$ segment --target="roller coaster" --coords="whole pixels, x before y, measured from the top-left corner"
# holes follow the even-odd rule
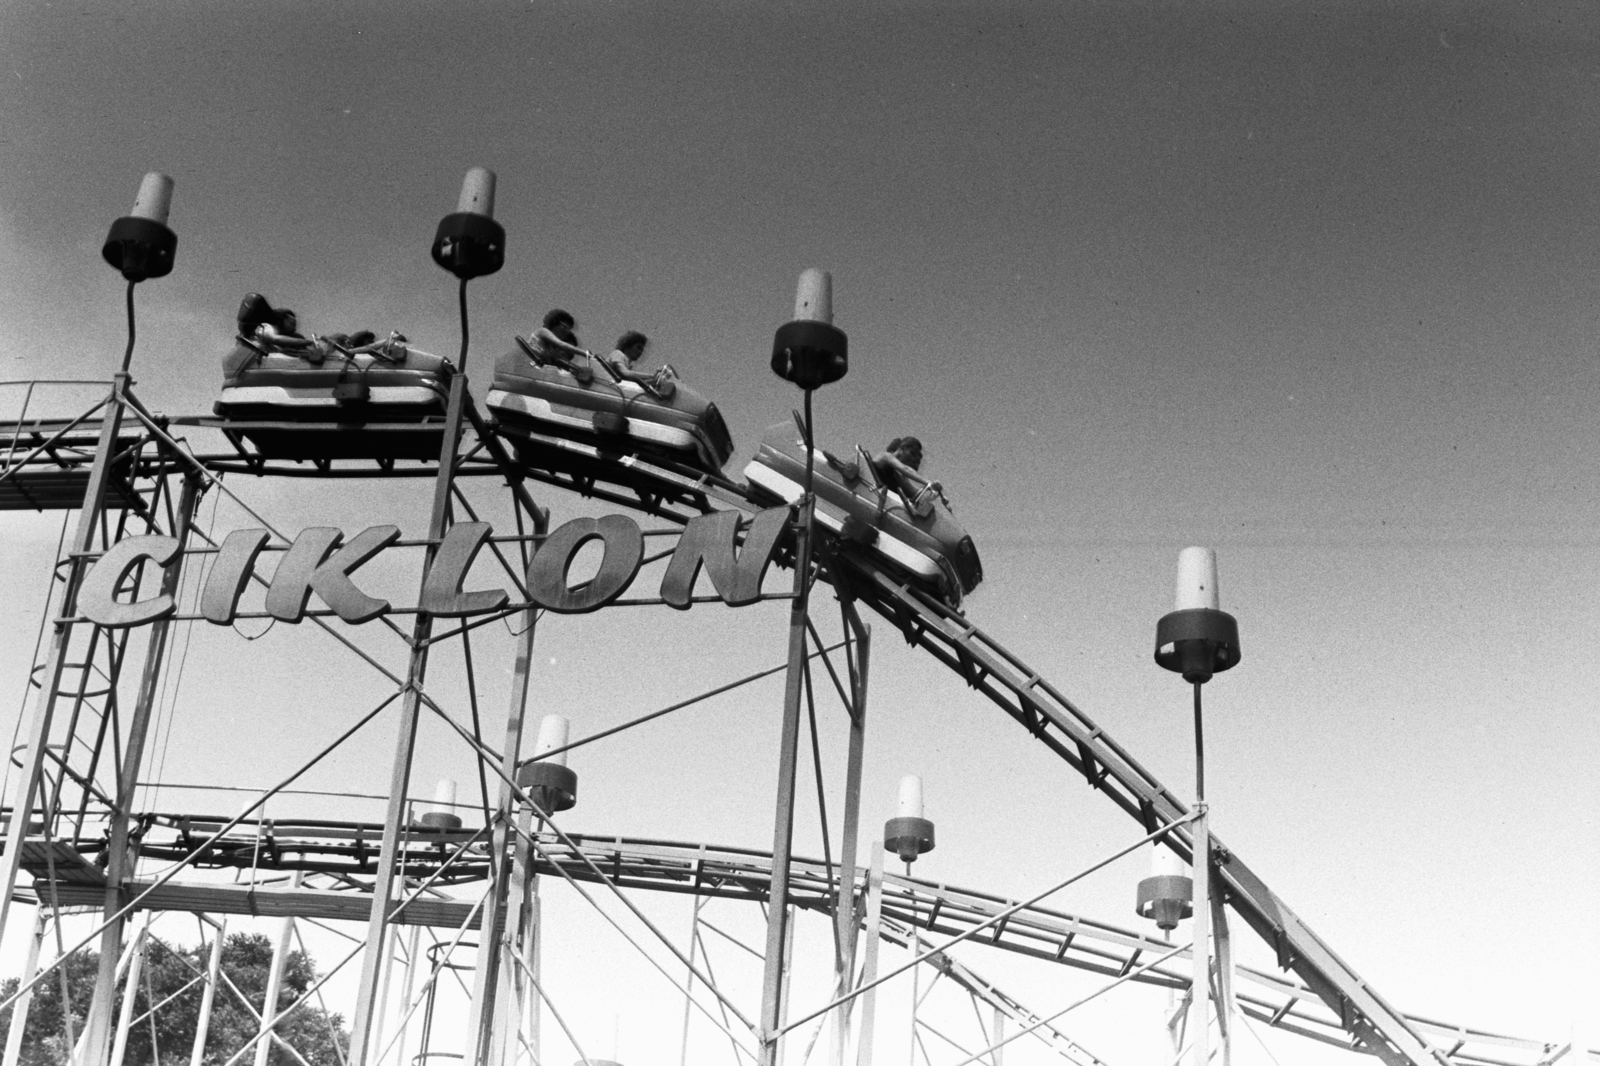
[[[471,261],[486,213],[442,226],[434,257],[460,278],[463,342],[427,455],[416,420],[155,414],[131,387],[135,283],[157,274],[106,255],[128,277],[129,351],[110,382],[3,382],[16,414],[0,424],[0,510],[76,513],[57,560],[31,698],[9,766],[0,931],[32,907],[33,946],[8,1005],[23,1020],[34,988],[77,949],[99,949],[98,976],[76,1062],[119,1065],[135,989],[118,1010],[118,980],[144,941],[135,922],[171,912],[343,923],[364,931],[341,963],[360,962],[348,1061],[362,1065],[447,1055],[494,1066],[540,1061],[541,1025],[558,1014],[540,981],[539,883],[560,884],[613,901],[653,950],[690,1007],[724,1035],[733,1061],[803,1063],[827,1024],[830,1062],[871,1062],[875,989],[925,969],[993,1011],[994,1023],[969,1047],[924,1019],[912,1031],[943,1039],[951,1062],[994,1061],[1021,1035],[1079,1066],[1102,1066],[1063,1023],[977,972],[969,945],[1126,984],[1172,990],[1174,1052],[1208,1045],[1182,1033],[1185,1004],[1212,1003],[1224,1061],[1240,1027],[1252,1023],[1401,1066],[1526,1066],[1600,1060],[1600,1053],[1409,1014],[1385,1001],[1229,847],[1211,837],[1208,881],[1217,928],[1215,960],[1188,945],[1053,908],[1045,898],[1015,899],[884,870],[884,847],[860,840],[860,785],[873,615],[990,702],[1131,823],[1124,855],[1153,843],[1192,863],[1197,813],[1040,673],[983,630],[950,596],[893,563],[851,521],[820,522],[809,493],[791,501],[673,456],[500,422],[467,391],[467,280],[490,271]],[[689,569],[687,596],[630,594],[632,572],[604,597],[589,597],[607,573],[568,586],[564,567],[540,587],[536,562],[561,533],[538,498],[597,500],[662,524],[642,535],[681,546],[711,519],[730,537],[724,570],[753,549],[759,515],[783,512],[769,558],[795,577],[791,593],[761,581],[757,600],[784,601],[794,616],[786,673],[786,722],[772,851],[564,832],[554,817],[577,798],[564,752],[605,738],[544,738],[530,758],[522,737],[537,619],[547,614],[730,599],[705,548]],[[222,497],[262,529],[235,576],[226,622],[275,618],[314,627],[373,669],[378,696],[369,710],[238,813],[150,805],[149,748],[179,630],[222,620],[199,591],[241,549],[202,526],[200,500]],[[384,542],[422,553],[434,572],[445,554],[466,550],[450,588],[424,588],[416,607],[386,605],[372,629],[400,639],[408,664],[392,670],[370,650],[330,590],[372,552],[320,583],[341,537],[313,546],[276,528],[246,497],[250,485],[308,479],[430,483],[433,509],[425,536]],[[377,719],[394,723],[395,757],[383,821],[266,817],[264,804]],[[851,722],[839,855],[795,856],[792,827],[800,707],[832,688]],[[701,905],[713,899],[765,910],[762,994],[759,1015],[741,990],[719,987],[702,947]],[[411,794],[420,719],[441,723],[473,754],[482,782],[479,803],[428,805]],[[477,628],[499,620],[516,632],[503,744],[484,739],[469,641]],[[820,1001],[794,995],[787,970],[796,913],[823,915],[832,934],[833,978]],[[462,1044],[445,1052],[414,1036],[446,972],[472,969]],[[673,943],[633,900],[657,892],[694,898],[696,924],[687,945]],[[426,681],[430,653],[460,644],[468,661],[468,696],[445,697]],[[296,610],[255,604],[288,579],[256,571],[257,554],[280,555],[279,569],[309,551]],[[1270,948],[1276,970],[1237,964],[1228,945],[1230,921]],[[272,1026],[297,1005],[261,1004],[259,1033],[239,1054],[284,1043]],[[825,585],[839,602],[839,638],[824,638],[809,593]],[[94,568],[136,537],[144,547],[107,579]],[[461,592],[467,573],[511,585],[501,596]],[[566,537],[571,551],[608,534],[592,519]],[[880,943],[911,953],[914,962],[880,973]],[[86,408],[66,411],[55,397],[99,390]],[[424,964],[415,931],[445,932]],[[634,560],[634,570],[670,562],[676,548]],[[88,915],[90,933],[61,937],[65,921]],[[59,948],[53,962],[38,957],[52,922]],[[695,583],[702,561],[717,585],[714,596]],[[91,610],[86,592],[108,582],[104,604]],[[166,605],[135,620],[127,612],[140,604]],[[0,1066],[19,1061],[15,1035]],[[117,254],[139,251],[137,231]]]

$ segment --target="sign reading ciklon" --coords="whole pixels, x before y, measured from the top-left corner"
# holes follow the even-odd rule
[[[539,545],[528,567],[526,581],[532,603],[560,614],[594,611],[616,600],[629,588],[642,564],[643,534],[638,524],[623,515],[575,519],[559,527]],[[346,622],[361,625],[391,610],[390,602],[363,593],[351,575],[400,537],[397,526],[370,527],[346,542],[338,528],[305,528],[284,552],[266,593],[265,610],[271,617],[295,624],[303,618],[313,593]],[[661,582],[660,597],[672,607],[688,609],[700,570],[705,569],[717,594],[728,606],[744,606],[759,601],[762,581],[790,517],[789,508],[769,508],[752,517],[739,548],[739,513],[725,511],[694,517],[683,530]],[[148,624],[176,612],[170,593],[122,603],[114,597],[133,567],[147,560],[165,567],[181,552],[178,540],[163,536],[136,536],[119,541],[98,560],[79,588],[79,610],[85,619],[106,627],[123,628]],[[419,609],[434,616],[461,617],[499,610],[509,602],[506,589],[462,591],[463,580],[492,531],[488,523],[470,522],[453,525],[439,544],[425,575]],[[266,529],[245,529],[230,533],[223,541],[201,591],[201,617],[220,625],[233,623],[241,594],[270,535]],[[593,540],[603,544],[603,556],[596,574],[576,588],[569,584],[567,572],[580,549]]]

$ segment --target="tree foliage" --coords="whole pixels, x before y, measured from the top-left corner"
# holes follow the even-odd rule
[[[144,1015],[152,1005],[176,997],[130,1030],[123,1066],[154,1066],[158,1062],[186,1065],[190,1060],[203,992],[203,976],[209,963],[210,943],[179,948],[151,936],[135,1002],[134,1018]],[[274,944],[264,934],[234,933],[224,940],[220,969],[234,987],[219,979],[203,1059],[205,1066],[222,1066],[260,1030],[257,1015],[265,996]],[[24,1032],[20,1066],[64,1066],[69,1060],[60,975],[52,973],[35,986]],[[315,997],[276,1027],[276,1031],[311,1066],[339,1066],[349,1041],[339,1014],[321,1010]],[[71,955],[64,966],[73,1038],[82,1036],[96,977],[99,957],[90,950]],[[312,960],[304,951],[287,954],[276,1012],[296,1002],[318,980]],[[275,1044],[268,1059],[270,1066],[295,1066],[296,1058]],[[0,1047],[9,1034],[14,1007],[0,1011]],[[8,998],[19,985],[17,977],[0,984],[0,999]],[[126,983],[126,976],[118,982],[118,1011]],[[254,1062],[253,1049],[239,1061],[248,1066]]]

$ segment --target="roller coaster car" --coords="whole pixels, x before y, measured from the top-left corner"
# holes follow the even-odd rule
[[[973,541],[953,518],[943,497],[926,491],[908,504],[898,492],[880,481],[867,454],[858,447],[855,461],[843,461],[820,449],[814,449],[813,482],[817,502],[816,523],[826,533],[860,547],[955,606],[982,581],[982,567]],[[781,423],[767,429],[755,458],[743,470],[756,500],[794,503],[800,500],[805,477],[806,445],[796,423]]]
[[[519,337],[519,349],[504,354],[497,362],[487,404],[503,428],[513,431],[519,426],[543,434],[578,440],[605,448],[669,458],[716,475],[731,456],[734,444],[716,405],[672,377],[658,377],[656,384],[620,379],[602,361],[597,369],[579,364],[572,368],[540,360],[531,347]]]
[[[224,420],[241,424],[239,433],[267,455],[296,458],[355,457],[434,459],[438,456],[453,366],[445,359],[410,347],[401,335],[392,333],[388,340],[350,348],[335,340],[238,336],[234,349],[223,359],[224,386],[213,411]],[[311,433],[312,424],[333,425],[340,431],[333,435]],[[385,432],[360,433],[366,428]],[[304,432],[291,424],[305,424]]]

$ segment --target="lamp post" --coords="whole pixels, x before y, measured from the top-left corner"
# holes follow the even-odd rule
[[[826,271],[808,269],[799,277],[794,319],[777,329],[770,364],[775,374],[803,389],[806,465],[803,492],[799,507],[794,552],[794,590],[790,613],[789,652],[780,747],[771,880],[759,1033],[761,1066],[777,1066],[781,1014],[796,773],[802,689],[806,658],[806,628],[810,579],[814,438],[811,395],[816,388],[842,379],[848,370],[846,334],[832,324],[831,277]]]
[[[923,790],[921,776],[907,775],[901,778],[898,795],[897,816],[886,822],[884,834],[884,850],[897,854],[905,865],[906,873],[909,879],[911,865],[921,854],[933,850],[935,843],[935,828],[933,822],[924,816]],[[917,1015],[921,991],[918,968],[913,967],[910,1018],[910,1039],[909,1062],[914,1066],[917,1058],[918,1034]],[[913,894],[913,920],[910,924],[910,951],[913,959],[920,953],[920,942],[916,930]]]
[[[1181,674],[1192,685],[1196,767],[1196,816],[1193,832],[1194,897],[1193,902],[1193,959],[1194,1063],[1199,1066],[1209,1065],[1211,937],[1211,853],[1204,785],[1202,686],[1217,673],[1232,668],[1240,659],[1237,620],[1220,610],[1215,552],[1208,548],[1188,547],[1179,554],[1175,610],[1161,618],[1157,626],[1155,660],[1161,667]]]

